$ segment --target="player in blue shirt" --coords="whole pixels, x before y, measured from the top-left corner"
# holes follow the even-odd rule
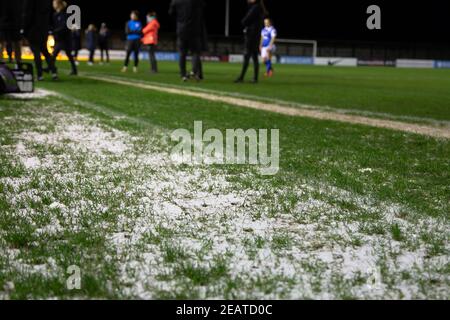
[[[134,53],[134,60],[135,64],[133,69],[135,73],[138,71],[139,58],[140,46],[141,46],[142,30],[143,29],[142,24],[139,20],[139,15],[137,11],[132,11],[130,16],[131,20],[126,23],[125,31],[127,40],[126,45],[126,57],[124,65],[122,72],[126,72],[128,68],[129,61],[131,53]]]
[[[261,53],[262,58],[266,66],[266,71],[265,76],[272,77],[273,75],[272,56],[276,49],[275,43],[277,35],[277,32],[273,25],[271,18],[267,18],[263,21],[265,26],[261,33],[261,43],[260,47]]]

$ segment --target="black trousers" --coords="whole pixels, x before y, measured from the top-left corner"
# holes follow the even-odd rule
[[[156,73],[157,71],[158,73],[158,66],[156,56],[156,45],[149,45],[148,48],[149,58],[151,66],[151,71]]]
[[[6,50],[8,58],[9,63],[12,63],[13,59],[13,47],[11,42],[7,42],[6,45]],[[3,51],[2,52],[3,54]]]
[[[42,65],[41,54],[43,55],[45,59],[48,66],[49,70],[52,74],[56,74],[56,70],[53,59],[49,52],[48,53],[46,42],[44,41],[40,43],[30,43],[30,47],[33,53],[37,74],[38,77],[42,77],[43,73],[43,69]]]
[[[126,57],[124,65],[127,67],[129,64],[129,62],[131,54],[132,52],[134,55],[134,64],[136,68],[139,64],[139,57],[140,47],[141,43],[140,40],[129,40],[127,41],[126,50]]]
[[[73,58],[72,54],[72,50],[70,41],[56,41],[53,54],[53,61],[56,66],[56,61],[58,54],[62,51],[64,51],[69,60],[69,61],[71,65],[72,73],[77,73],[77,69],[74,58]]]
[[[7,42],[6,45],[6,49],[8,57],[9,62],[12,63],[13,61],[13,52],[14,54],[14,59],[16,62],[17,63],[21,63],[22,60],[21,57],[22,54],[21,45],[20,41],[15,41],[13,42]]]
[[[201,57],[202,42],[200,37],[196,37],[191,39],[185,39],[179,38],[178,42],[180,54],[180,59],[179,64],[181,77],[187,77],[187,56],[190,50],[192,54],[192,66],[194,74],[203,80],[203,70],[202,66]]]
[[[251,60],[253,60],[254,72],[253,80],[258,81],[259,75],[259,37],[251,36],[245,36],[245,47],[243,67],[239,78],[243,80],[246,74]]]
[[[99,48],[100,46],[101,58],[101,62],[104,62],[106,56],[106,62],[109,63],[110,61],[109,51],[109,47],[108,44],[102,44],[101,42]]]
[[[95,49],[90,49],[89,52],[89,61],[90,63],[94,63],[94,61]]]
[[[12,62],[12,55],[14,51],[14,55],[15,61],[17,63],[21,63],[22,59],[21,58],[22,52],[21,47],[20,34],[19,32],[15,30],[16,31],[3,31],[5,32],[0,31],[0,50],[1,48],[0,60],[2,59],[1,55],[3,54],[3,43],[5,44],[7,53],[9,60],[9,62]]]

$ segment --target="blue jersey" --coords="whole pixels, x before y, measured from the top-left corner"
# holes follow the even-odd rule
[[[270,27],[266,27],[262,30],[261,35],[263,39],[262,44],[263,47],[268,47],[273,39],[276,38],[277,34],[277,33],[276,29],[272,26]]]
[[[127,40],[137,40],[141,39],[142,35],[142,24],[140,21],[132,20],[131,20],[127,23],[126,28]]]

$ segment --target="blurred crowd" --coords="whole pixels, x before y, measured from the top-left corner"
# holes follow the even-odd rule
[[[96,49],[100,49],[100,64],[109,64],[111,32],[105,22],[98,27],[91,23],[83,33],[79,25],[68,25],[69,17],[67,10],[68,4],[63,0],[0,0],[0,61],[3,57],[4,47],[11,63],[21,64],[21,55],[22,41],[26,40],[33,54],[37,80],[43,80],[45,71],[54,79],[58,79],[58,72],[56,66],[58,55],[62,52],[66,55],[71,67],[70,75],[78,75],[79,53],[83,47],[82,34],[84,37],[84,46],[89,52],[87,64],[94,65]],[[176,21],[176,29],[178,41],[180,75],[184,82],[192,78],[198,81],[204,79],[201,57],[201,53],[207,50],[207,37],[205,21],[205,0],[170,0],[169,13]],[[263,0],[247,0],[249,7],[247,13],[242,21],[245,35],[245,48],[243,69],[236,83],[243,82],[251,59],[254,63],[253,83],[258,81],[259,65],[259,54],[264,53],[263,58],[267,67],[267,75],[271,76],[273,72],[271,61],[275,46],[276,31],[267,15]],[[127,72],[131,56],[134,60],[133,71],[138,71],[140,53],[143,46],[147,47],[151,73],[158,73],[156,49],[158,44],[160,24],[155,11],[149,11],[145,16],[145,22],[142,21],[138,11],[133,10],[130,14],[130,20],[125,24],[126,52],[122,72]],[[186,64],[189,53],[192,58],[192,71],[188,72]],[[49,51],[48,44],[49,34],[54,38],[54,46]],[[45,58],[46,66],[44,69],[41,57]]]
[[[69,16],[67,12],[68,4],[62,0],[0,0],[0,60],[1,62],[6,51],[7,62],[19,65],[22,61],[22,45],[27,44],[33,54],[37,80],[43,80],[44,73],[49,73],[54,80],[58,79],[58,74],[56,66],[58,55],[62,52],[66,55],[70,63],[71,69],[70,75],[78,75],[79,55],[82,48],[86,48],[89,53],[87,61],[88,66],[94,64],[96,51],[100,50],[100,64],[110,63],[110,46],[111,32],[106,23],[102,23],[98,29],[94,24],[90,24],[83,33],[80,26],[74,25],[69,28],[68,22]],[[156,13],[150,11],[147,17],[148,24],[139,30],[138,40],[149,47],[150,56],[154,58],[152,62],[152,71],[157,72],[155,53],[158,37],[159,24],[156,18]],[[128,38],[132,37],[131,30],[126,27],[127,47],[133,49],[129,46]],[[53,41],[51,49],[48,44],[49,35]],[[42,57],[44,57],[47,66],[43,66]],[[140,50],[140,46],[135,46],[135,49]]]
[[[62,0],[0,0],[0,59],[3,58],[4,47],[6,50],[9,62],[21,63],[23,41],[27,42],[33,54],[34,58],[37,80],[43,80],[43,75],[44,71],[50,73],[53,79],[57,79],[56,59],[60,52],[64,51],[70,61],[71,67],[71,75],[77,75],[77,61],[78,53],[82,46],[81,43],[80,26],[74,26],[71,31],[67,26],[68,15],[66,11],[67,3]],[[92,49],[92,41],[97,41],[96,31],[95,27],[90,26],[86,32],[87,46],[85,47]],[[107,51],[109,32],[106,25],[102,25],[101,34],[106,36],[100,37],[98,39],[100,46]],[[52,53],[49,52],[47,42],[50,34],[54,40],[54,45]],[[45,69],[42,64],[41,55],[45,58],[47,65]]]

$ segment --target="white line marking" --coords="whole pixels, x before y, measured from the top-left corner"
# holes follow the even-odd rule
[[[216,94],[200,92],[184,89],[177,89],[160,85],[139,83],[116,79],[96,76],[83,76],[86,78],[109,83],[124,85],[144,89],[173,94],[188,96],[216,102],[220,102],[242,107],[271,112],[292,116],[304,117],[313,119],[334,121],[380,128],[388,129],[439,138],[450,139],[450,129],[446,128],[441,128],[424,125],[408,123],[397,121],[372,118],[326,111],[302,109],[293,108],[281,105],[262,102]]]

